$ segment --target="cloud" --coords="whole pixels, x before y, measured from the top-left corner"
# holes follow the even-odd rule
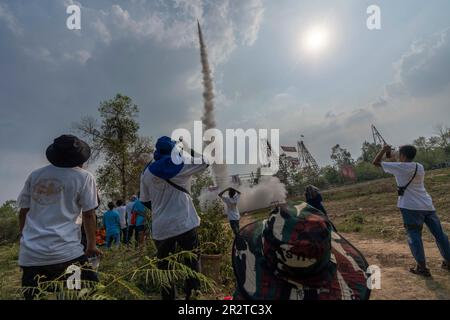
[[[80,50],[73,53],[65,53],[63,58],[69,61],[76,61],[80,63],[81,65],[85,65],[87,61],[91,58],[91,53],[88,51],[84,50]]]
[[[372,107],[377,108],[383,107],[387,106],[388,102],[385,97],[378,97],[374,103],[373,102]]]
[[[439,34],[413,44],[409,52],[404,55],[396,65],[397,73],[397,77],[400,83],[404,85],[409,93],[414,96],[427,96],[438,92],[450,84],[450,27]]]
[[[242,44],[252,46],[257,39],[259,31],[264,15],[264,6],[262,0],[248,0],[244,1],[233,1],[231,5],[232,7],[231,9],[232,13],[236,18],[236,24],[241,26],[238,32],[242,40]]]
[[[157,1],[149,3],[142,1],[134,1],[132,6],[114,4],[107,10],[96,11],[89,8],[96,20],[91,24],[93,29],[104,43],[109,44],[113,41],[125,37],[134,37],[138,40],[142,41],[153,40],[163,47],[175,49],[197,47],[197,19],[201,22],[209,49],[211,63],[215,65],[225,62],[231,54],[239,45],[250,46],[254,44],[257,39],[264,14],[264,8],[262,0],[235,1],[229,0],[214,2],[203,0],[174,0],[170,1]]]
[[[384,95],[378,98],[373,104],[374,107],[386,106],[390,100],[400,98],[408,95],[412,97],[425,97],[434,95],[447,88],[450,84],[450,27],[443,30],[439,33],[413,43],[407,52],[403,54],[399,60],[393,64],[395,74],[393,82],[385,86]]]
[[[41,46],[37,46],[39,47],[23,47],[23,52],[34,60],[37,60],[49,63],[53,63],[55,62],[55,58],[52,53],[49,49]]]
[[[100,37],[102,41],[106,44],[110,44],[110,43],[112,40],[112,36],[105,24],[99,19],[97,19],[93,24],[94,29]]]
[[[7,5],[5,4],[1,4],[0,2],[0,22],[4,22],[8,29],[16,35],[20,36],[23,35],[23,29],[15,17],[10,11]]]

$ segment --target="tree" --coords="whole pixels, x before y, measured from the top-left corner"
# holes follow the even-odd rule
[[[435,165],[440,164],[448,160],[446,150],[443,146],[441,138],[437,137],[432,137],[428,139],[424,137],[419,137],[418,139],[414,140],[413,144],[417,149],[417,153],[416,160],[424,165],[425,169],[432,169]]]
[[[446,148],[450,146],[450,128],[443,125],[439,125],[437,129],[438,129],[438,135],[440,139],[440,144],[442,148]]]
[[[291,170],[290,171],[291,164],[286,155],[285,154],[281,154],[279,158],[279,167],[278,171],[275,176],[279,178],[280,182],[288,186],[290,182]]]
[[[358,159],[359,161],[368,162],[372,162],[373,160],[381,149],[381,146],[374,143],[372,143],[365,141],[362,146],[361,151],[361,155]]]
[[[353,165],[354,161],[352,157],[350,152],[347,149],[343,148],[338,144],[332,148],[332,153],[330,157],[333,161],[334,162],[334,166],[339,169],[346,165]]]
[[[93,152],[92,160],[94,161],[102,157],[103,163],[97,170],[97,180],[100,187],[105,194],[111,199],[121,198],[126,199],[138,190],[140,174],[149,160],[149,156],[153,151],[152,143],[150,138],[141,137],[138,135],[139,125],[136,120],[139,111],[138,106],[134,104],[131,98],[118,94],[112,99],[101,103],[99,109],[101,124],[99,125],[96,119],[91,117],[85,117],[78,123],[74,124],[75,130],[81,134],[87,141],[90,145]]]
[[[0,208],[0,244],[5,243],[10,243],[15,242],[18,238],[19,229],[18,222],[18,209],[15,201],[11,200],[5,202]]]
[[[210,171],[209,169],[204,171],[203,171],[193,176],[193,179],[191,187],[191,193],[194,205],[199,211],[201,211],[200,204],[200,196],[203,190],[210,186],[214,184],[212,176]]]
[[[370,181],[371,180],[380,179],[384,177],[387,177],[387,175],[383,173],[383,171],[378,168],[375,167],[372,163],[366,162],[362,161],[364,162],[360,162],[355,165],[355,171],[356,177],[358,182]]]
[[[343,178],[339,172],[335,167],[329,165],[322,168],[321,169],[321,174],[329,184],[333,185],[337,185],[343,183]]]

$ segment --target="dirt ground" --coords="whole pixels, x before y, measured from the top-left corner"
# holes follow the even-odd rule
[[[381,289],[372,291],[371,300],[450,300],[450,272],[441,269],[442,258],[430,232],[424,226],[423,239],[428,265],[433,277],[428,279],[410,273],[409,268],[415,264],[406,240],[406,234],[400,212],[397,207],[397,190],[393,177],[331,189],[323,191],[324,203],[330,218],[342,235],[364,254],[370,265],[375,265],[381,268]],[[427,172],[425,183],[427,190],[431,195],[445,232],[450,236],[450,199],[448,191],[450,187],[450,168]],[[241,218],[241,227],[256,220],[263,219],[268,216],[270,209],[262,209],[245,214]],[[288,200],[295,201],[303,200],[302,196]]]
[[[435,243],[425,241],[424,245],[429,267],[433,276],[432,278],[426,279],[417,276],[409,272],[409,267],[414,265],[414,261],[409,250],[407,243],[394,241],[387,241],[379,239],[365,239],[356,234],[342,234],[351,242],[364,254],[370,265],[376,265],[380,267],[381,271],[381,289],[372,291],[371,300],[446,300],[450,299],[450,272],[441,269],[441,265],[442,259]]]
[[[358,233],[343,233],[341,234],[363,253],[369,264],[378,266],[381,270],[381,289],[372,291],[371,300],[450,300],[450,272],[441,269],[441,265],[442,259],[435,243],[424,240],[424,245],[429,267],[433,276],[432,278],[426,279],[412,274],[408,271],[410,267],[414,265],[414,261],[411,255],[407,242],[390,239],[390,240],[370,238]],[[244,225],[253,221],[254,217],[245,215],[240,223]]]

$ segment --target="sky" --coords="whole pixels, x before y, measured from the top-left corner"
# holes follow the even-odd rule
[[[375,124],[388,142],[397,145],[409,143],[417,137],[434,135],[438,125],[450,125],[450,2],[446,0],[328,0],[272,0],[162,0],[96,1],[46,0],[0,0],[0,202],[17,197],[28,174],[33,170],[47,163],[44,153],[47,146],[60,134],[73,133],[72,124],[87,116],[97,117],[99,103],[121,93],[130,96],[139,107],[140,134],[156,138],[179,128],[191,128],[194,120],[199,120],[202,112],[201,70],[196,29],[197,18],[201,22],[214,74],[216,101],[216,119],[220,129],[255,128],[280,129],[280,144],[292,145],[303,135],[306,144],[320,165],[329,164],[331,147],[338,143],[349,150],[355,158],[359,156],[362,142],[371,139],[370,125]],[[69,30],[66,26],[66,7],[76,3],[81,9],[81,30]],[[369,30],[366,25],[368,7],[374,4],[381,8],[381,30]],[[319,25],[322,31],[313,41],[322,41],[318,48],[305,44],[306,39]]]

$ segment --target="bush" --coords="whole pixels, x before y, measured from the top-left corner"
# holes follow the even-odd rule
[[[321,173],[323,177],[329,184],[334,185],[338,185],[344,183],[343,178],[339,171],[337,170],[332,166],[326,166],[321,169]]]
[[[14,201],[6,201],[0,208],[0,244],[5,243],[12,243],[18,240],[19,227],[18,222],[18,215],[16,206]]]
[[[202,254],[227,254],[232,241],[232,234],[230,229],[224,218],[224,209],[222,205],[219,201],[215,200],[207,205],[207,209],[201,214],[201,224],[199,228],[199,237]]]
[[[446,154],[445,149],[431,149],[429,150],[418,148],[418,151],[416,157],[414,161],[418,162],[422,164],[426,170],[432,169],[434,166],[448,161],[449,159],[448,155]]]
[[[359,162],[355,167],[355,172],[357,179],[358,182],[361,182],[373,180],[382,178],[386,176],[381,169],[377,168],[372,164],[368,162]]]

